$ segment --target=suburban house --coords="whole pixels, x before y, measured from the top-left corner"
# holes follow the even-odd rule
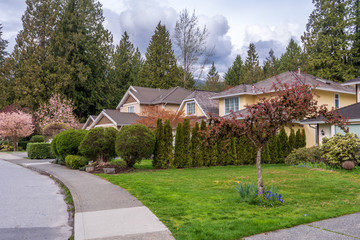
[[[161,106],[162,108],[176,112],[178,109],[184,98],[191,94],[192,92],[180,87],[174,87],[169,89],[151,88],[144,87],[130,86],[124,95],[120,102],[116,108],[118,110],[121,112],[135,113],[141,116],[148,106]]]
[[[207,91],[195,90],[183,100],[179,108],[178,107],[178,112],[182,111],[184,112],[186,116],[190,117],[195,116],[193,117],[204,118],[210,118],[211,116],[218,117],[219,115],[219,103],[218,99],[212,99],[218,92]]]
[[[329,80],[318,78],[314,76],[302,73],[299,71],[289,71],[264,80],[251,85],[243,84],[221,92],[212,97],[213,100],[217,99],[219,102],[219,117],[229,117],[231,112],[238,112],[244,109],[246,104],[250,105],[256,103],[260,98],[269,96],[269,93],[273,92],[273,83],[279,82],[289,84],[289,85],[294,83],[307,84],[313,86],[313,92],[317,95],[315,97],[319,105],[326,104],[330,110],[333,106],[335,108],[339,108],[356,103],[356,93],[354,87],[340,84]],[[318,143],[316,133],[320,130],[316,128],[317,126],[307,124],[303,125],[300,123],[294,123],[292,127],[296,130],[299,128],[304,128],[307,139],[307,147],[313,146]]]
[[[130,86],[119,103],[116,109],[105,109],[97,116],[90,116],[82,128],[88,130],[97,127],[114,127],[118,129],[125,125],[135,124],[138,119],[140,119],[147,107],[152,106],[156,106],[164,108],[164,109],[176,112],[185,97],[192,93],[192,92],[180,87],[175,87],[168,89],[161,89],[132,86]]]
[[[349,123],[348,128],[349,126],[349,132],[357,134],[357,136],[360,136],[360,78],[356,78],[346,82],[341,85],[346,86],[355,86],[356,98],[356,103],[338,109],[340,115],[346,119],[347,119]],[[333,136],[337,133],[344,133],[338,126],[332,125],[325,122],[325,119],[320,117],[316,119],[309,119],[302,122],[302,124],[311,125],[315,126],[316,132],[315,134],[316,138],[316,144],[321,145],[322,143],[322,139],[325,137],[329,138]]]

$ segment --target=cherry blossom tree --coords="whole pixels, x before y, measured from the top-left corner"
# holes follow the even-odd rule
[[[67,100],[62,98],[59,94],[56,94],[51,97],[47,103],[42,104],[38,110],[35,114],[39,127],[42,129],[49,124],[62,123],[69,125],[71,127],[75,128],[78,126],[78,122],[73,112],[74,109],[71,100]]]
[[[263,192],[263,183],[261,167],[261,153],[263,148],[271,138],[275,136],[279,129],[287,125],[292,124],[296,121],[303,120],[307,118],[312,118],[323,117],[327,123],[336,124],[347,131],[345,126],[346,122],[338,113],[336,109],[328,110],[325,105],[319,105],[315,99],[312,90],[313,86],[295,83],[291,85],[283,84],[278,81],[273,85],[274,92],[268,97],[261,98],[256,104],[245,106],[245,111],[241,113],[232,113],[232,119],[211,119],[211,126],[208,133],[209,136],[226,136],[230,139],[244,134],[253,144],[257,150],[256,164],[258,183],[258,192],[260,196]]]
[[[2,137],[7,138],[12,141],[13,145],[13,150],[16,151],[17,145],[20,138],[29,136],[30,135],[34,132],[34,126],[32,122],[32,115],[25,113],[21,111],[14,111],[10,112],[4,112],[0,113],[0,134]]]

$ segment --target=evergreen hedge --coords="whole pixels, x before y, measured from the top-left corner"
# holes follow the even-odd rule
[[[50,143],[28,143],[27,146],[27,153],[29,158],[34,159],[46,159],[53,158],[53,155],[51,151],[51,147]]]

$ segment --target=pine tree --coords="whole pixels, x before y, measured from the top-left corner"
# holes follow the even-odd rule
[[[148,47],[145,55],[146,59],[143,67],[139,74],[140,76],[141,86],[166,89],[180,85],[180,74],[176,62],[169,33],[164,25],[159,22],[152,37]]]
[[[248,84],[253,84],[264,79],[264,76],[263,71],[259,64],[259,58],[255,48],[255,45],[252,43],[250,43],[248,51],[248,55],[245,62],[244,67],[245,72],[244,75],[244,82]]]
[[[55,27],[58,22],[58,18],[62,3],[60,0],[26,0],[27,7],[22,18],[23,29],[17,34],[14,50],[10,57],[11,69],[13,73],[14,91],[16,100],[21,106],[28,107],[34,111],[38,108],[40,104],[48,100],[57,88],[58,83],[62,81],[64,76],[57,73],[55,69],[60,65],[54,56],[51,47],[51,40],[54,36]]]
[[[116,46],[115,52],[112,54],[110,76],[111,80],[114,84],[114,95],[115,97],[111,105],[115,108],[127,90],[131,85],[135,85],[142,63],[141,54],[136,50],[134,46],[130,41],[127,32],[124,32],[118,46]],[[140,59],[138,58],[140,54]]]
[[[244,69],[243,62],[240,55],[237,55],[234,61],[232,66],[230,67],[225,75],[225,84],[228,86],[236,86],[241,84],[244,83]]]
[[[279,58],[278,60],[274,54],[274,53],[273,49],[270,49],[269,54],[269,55],[265,60],[263,65],[264,77],[267,78],[271,77],[278,73],[279,63]]]
[[[324,1],[320,0],[314,0],[314,10],[310,15],[306,30],[302,38],[308,59],[308,72],[318,77],[341,82],[352,79],[358,76],[360,70],[355,68],[350,61],[351,60],[353,32],[354,26],[349,15],[351,15],[351,9],[350,5],[351,1],[335,0]]]
[[[196,167],[197,166],[203,166],[201,149],[201,145],[202,145],[200,141],[199,126],[198,122],[196,122],[195,125],[192,130],[191,139],[191,153],[192,165]]]
[[[207,75],[205,86],[205,89],[208,91],[220,91],[221,89],[220,77],[213,62],[211,67]]]
[[[192,166],[190,151],[191,149],[190,129],[190,120],[186,118],[183,122],[183,127],[184,145],[184,158],[185,166],[190,167],[188,166]]]
[[[290,149],[289,153],[294,149],[296,148],[296,139],[295,132],[293,128],[292,127],[290,132],[289,139],[289,143]]]
[[[302,136],[301,131],[299,128],[296,132],[295,141],[295,148],[297,149],[301,147],[303,143],[303,140]]]
[[[163,163],[163,168],[167,168],[172,166],[174,159],[173,139],[172,129],[169,119],[166,119],[164,125],[164,131],[163,136],[164,140]]]
[[[279,73],[296,70],[297,70],[299,66],[301,68],[304,64],[304,59],[302,51],[300,46],[292,39],[291,39],[286,49],[286,52],[281,56],[279,66]]]
[[[157,125],[155,131],[155,143],[154,154],[152,164],[154,167],[155,168],[163,168],[164,156],[165,151],[164,146],[164,129],[162,121],[163,120],[159,118],[157,121]]]
[[[290,148],[289,141],[288,137],[284,128],[281,128],[280,132],[278,136],[279,140],[281,144],[281,147],[284,158],[288,157],[287,156],[290,152]]]
[[[306,147],[306,138],[305,129],[303,128],[301,132],[302,140],[301,148],[302,147]]]
[[[183,127],[181,123],[179,123],[176,129],[175,142],[174,161],[174,166],[180,168],[184,167],[185,166],[184,151],[185,151],[184,142]]]

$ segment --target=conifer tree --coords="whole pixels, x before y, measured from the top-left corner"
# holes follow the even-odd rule
[[[301,147],[306,147],[306,138],[305,129],[303,128],[301,132],[302,139],[302,143]]]
[[[225,84],[228,86],[236,86],[241,84],[244,83],[244,69],[243,62],[240,55],[237,55],[234,61],[232,66],[230,67],[225,75]]]
[[[277,161],[273,163],[284,163],[284,155],[282,149],[282,143],[279,136],[276,136],[275,139],[277,143],[277,151],[278,155],[277,157]]]
[[[291,39],[286,49],[285,53],[281,55],[278,72],[280,73],[288,71],[293,71],[298,69],[298,67],[302,67],[304,64],[304,59],[302,51],[300,46],[292,39]]]
[[[0,67],[2,67],[6,57],[9,54],[6,52],[6,48],[8,44],[8,41],[2,38],[2,27],[3,29],[1,22],[0,25]]]
[[[191,152],[192,166],[202,166],[203,164],[202,160],[201,145],[202,145],[200,141],[199,125],[197,121],[195,124],[195,125],[192,130],[191,139]]]
[[[279,63],[279,58],[278,60],[274,54],[274,53],[273,49],[270,49],[269,54],[269,56],[265,59],[263,67],[264,75],[265,78],[268,78],[273,76],[278,73]]]
[[[173,87],[180,85],[180,73],[176,63],[176,58],[175,58],[169,33],[165,26],[159,22],[152,37],[148,47],[145,55],[146,59],[142,68],[139,74],[141,85],[146,87],[167,89]]]
[[[179,168],[183,168],[185,165],[184,153],[185,151],[184,142],[183,127],[181,123],[179,123],[176,129],[175,142],[174,161],[174,166]]]
[[[164,125],[164,131],[163,136],[164,140],[163,163],[163,168],[167,168],[172,166],[174,159],[173,139],[172,129],[169,119],[166,119]]]
[[[290,148],[289,141],[288,137],[284,128],[281,128],[280,132],[278,136],[279,140],[281,144],[281,147],[284,158],[288,157],[287,156],[290,152]]]
[[[263,148],[262,153],[261,155],[262,159],[263,162],[268,164],[271,163],[271,159],[270,155],[269,144],[265,144],[267,145]]]
[[[5,64],[5,58],[7,57],[8,53],[6,52],[6,48],[8,44],[8,41],[2,38],[2,25],[0,22],[0,87],[0,109],[2,109],[6,106],[10,104],[10,100],[12,93],[12,87],[10,83],[11,78],[10,80],[7,76],[11,74],[7,74],[7,73],[9,69],[7,66],[10,64]]]
[[[210,157],[209,166],[217,166],[218,164],[218,159],[219,155],[218,146],[217,142],[214,141],[210,146],[211,153]]]
[[[279,153],[278,150],[278,142],[276,136],[272,137],[269,141],[268,146],[269,144],[269,148],[270,162],[268,163],[276,163],[278,160]]]
[[[230,144],[231,160],[230,164],[235,164],[237,158],[236,145],[236,138],[232,138]]]
[[[253,164],[255,163],[256,153],[255,149],[249,139],[245,136],[240,136],[238,139],[237,148],[238,164],[244,165],[245,164]]]
[[[295,132],[293,128],[292,127],[290,133],[289,137],[289,141],[290,151],[289,153],[294,149],[296,148],[296,139]]]
[[[190,121],[187,117],[183,122],[183,127],[184,145],[184,158],[185,166],[190,167],[188,166],[192,166],[191,157],[190,153],[191,147],[190,131]]]
[[[250,43],[248,51],[248,55],[245,62],[244,67],[245,72],[244,75],[244,82],[248,84],[253,84],[259,81],[260,81],[264,80],[264,76],[263,71],[259,64],[259,58],[255,48],[255,45],[252,43]]]
[[[299,128],[296,132],[295,139],[296,139],[295,142],[295,148],[297,149],[301,147],[303,143],[303,139],[302,136],[301,131]]]
[[[157,121],[157,125],[155,131],[155,145],[153,159],[152,163],[155,169],[156,168],[162,168],[163,166],[165,149],[164,148],[165,143],[164,142],[164,129],[162,121],[163,120],[159,118]]]
[[[198,161],[202,163],[202,166],[206,166],[209,161],[209,147],[207,144],[205,136],[206,135],[207,127],[206,122],[202,119],[200,126],[200,138],[201,148],[200,146],[201,154],[201,159],[202,160]]]
[[[213,62],[211,67],[207,75],[205,86],[205,89],[208,91],[219,91],[221,90],[221,86],[220,77]]]

